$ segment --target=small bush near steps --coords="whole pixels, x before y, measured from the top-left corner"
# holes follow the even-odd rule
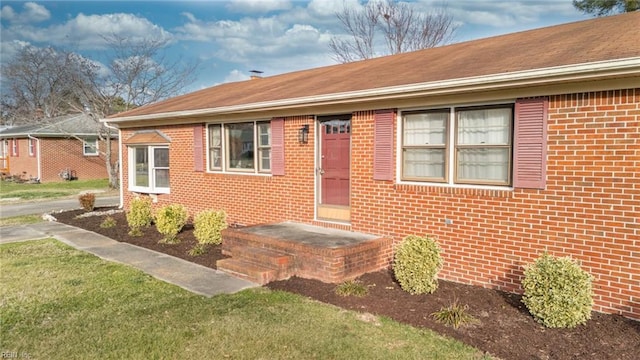
[[[394,276],[398,281],[402,289],[412,294],[419,294],[432,293],[438,288],[437,275],[442,266],[443,261],[440,255],[441,251],[436,241],[427,236],[423,237],[414,235],[410,235],[403,239],[396,249],[396,253],[393,266]]]
[[[103,228],[112,228],[116,226],[117,224],[116,220],[111,216],[108,216],[101,222],[100,227]]]
[[[227,227],[226,218],[226,213],[222,210],[204,210],[196,215],[194,219],[194,236],[197,240],[199,244],[194,247],[189,253],[190,255],[195,256],[203,254],[207,245],[218,245],[222,243],[221,231]]]
[[[79,199],[80,206],[86,211],[93,211],[95,207],[95,198],[96,200],[95,194],[91,193],[84,193],[86,194],[81,194],[78,199]]]
[[[142,229],[150,226],[152,222],[153,218],[151,203],[151,200],[147,197],[136,197],[131,202],[130,208],[126,215],[127,222],[130,228],[129,235],[134,236],[142,236]]]
[[[593,304],[592,291],[592,276],[581,268],[576,262],[569,258],[557,258],[545,253],[535,261],[525,268],[522,284],[524,292],[522,301],[537,321],[548,327],[555,328],[571,328],[584,323],[591,318],[591,312]]]
[[[178,243],[177,235],[182,229],[186,223],[188,216],[186,208],[184,206],[177,204],[173,204],[164,206],[157,211],[155,217],[155,224],[158,231],[166,237],[160,241],[166,243]]]

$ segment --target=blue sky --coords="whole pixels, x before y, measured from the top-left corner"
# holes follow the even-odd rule
[[[188,90],[195,90],[225,82],[248,79],[250,69],[264,70],[264,76],[334,64],[328,44],[331,37],[341,35],[342,31],[334,13],[344,6],[360,6],[364,1],[350,0],[227,0],[216,1],[1,1],[1,62],[6,62],[19,47],[28,44],[41,47],[50,46],[69,49],[98,60],[104,45],[101,35],[112,34],[129,38],[156,36],[170,40],[166,51],[172,56],[187,59],[198,59],[201,63],[198,79]],[[570,0],[449,0],[445,5],[458,27],[453,43],[591,18],[574,9]],[[442,6],[443,0],[412,0],[417,8],[426,11]]]

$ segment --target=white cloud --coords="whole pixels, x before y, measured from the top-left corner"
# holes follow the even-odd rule
[[[223,82],[225,83],[242,81],[250,79],[250,76],[237,69],[234,69],[226,75]]]
[[[361,7],[358,0],[312,0],[309,4],[307,8],[317,15],[326,16],[335,16],[336,12],[341,11],[344,7],[356,9]]]
[[[113,35],[127,38],[131,40],[138,40],[148,38],[171,40],[172,35],[161,27],[154,24],[145,18],[138,17],[132,14],[119,13],[100,15],[87,15],[80,13],[75,17],[61,24],[57,24],[46,27],[20,26],[9,26],[3,30],[3,40],[20,39],[36,43],[46,43],[56,46],[67,45],[76,46],[81,49],[99,49],[104,47],[105,43],[103,36],[109,36]]]
[[[1,18],[10,22],[15,23],[35,23],[44,21],[49,19],[51,16],[50,12],[43,6],[37,4],[33,2],[24,3],[22,12],[17,12],[11,7],[7,5],[3,6],[0,14]]]
[[[289,10],[292,6],[290,0],[232,0],[227,6],[228,10],[240,13],[267,13],[272,11],[285,10]]]

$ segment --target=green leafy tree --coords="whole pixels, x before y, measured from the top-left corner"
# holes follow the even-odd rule
[[[602,16],[614,13],[618,13],[638,11],[640,8],[640,0],[573,0],[574,7],[583,12],[595,15],[596,16]]]

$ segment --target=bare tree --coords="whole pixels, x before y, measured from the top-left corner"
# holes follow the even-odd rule
[[[347,33],[346,39],[336,36],[332,37],[329,46],[334,55],[336,61],[343,63],[385,55],[394,54],[429,48],[444,44],[451,40],[457,27],[453,22],[453,18],[444,10],[435,11],[427,14],[419,12],[413,4],[401,2],[394,0],[383,0],[379,1],[370,1],[360,10],[351,9],[345,6],[341,12],[335,13]],[[376,36],[381,36],[383,40],[381,44],[376,41]]]
[[[585,13],[589,13],[599,17],[613,13],[618,13],[631,12],[640,10],[640,0],[573,0],[572,2],[575,8]]]
[[[136,41],[114,36],[105,37],[108,46],[102,63],[69,51],[55,50],[51,49],[46,51],[54,60],[39,62],[34,61],[34,65],[24,66],[24,60],[19,56],[15,56],[3,70],[3,89],[2,99],[8,106],[3,108],[3,118],[21,118],[23,122],[45,122],[50,118],[58,115],[83,112],[96,122],[97,137],[107,145],[104,154],[111,187],[118,187],[118,159],[112,156],[111,141],[114,136],[114,130],[102,125],[99,121],[114,113],[126,110],[176,95],[194,81],[198,66],[197,62],[185,63],[181,59],[170,61],[164,51],[167,42],[163,40],[147,39]],[[38,118],[38,112],[43,106],[47,110],[44,118]]]

